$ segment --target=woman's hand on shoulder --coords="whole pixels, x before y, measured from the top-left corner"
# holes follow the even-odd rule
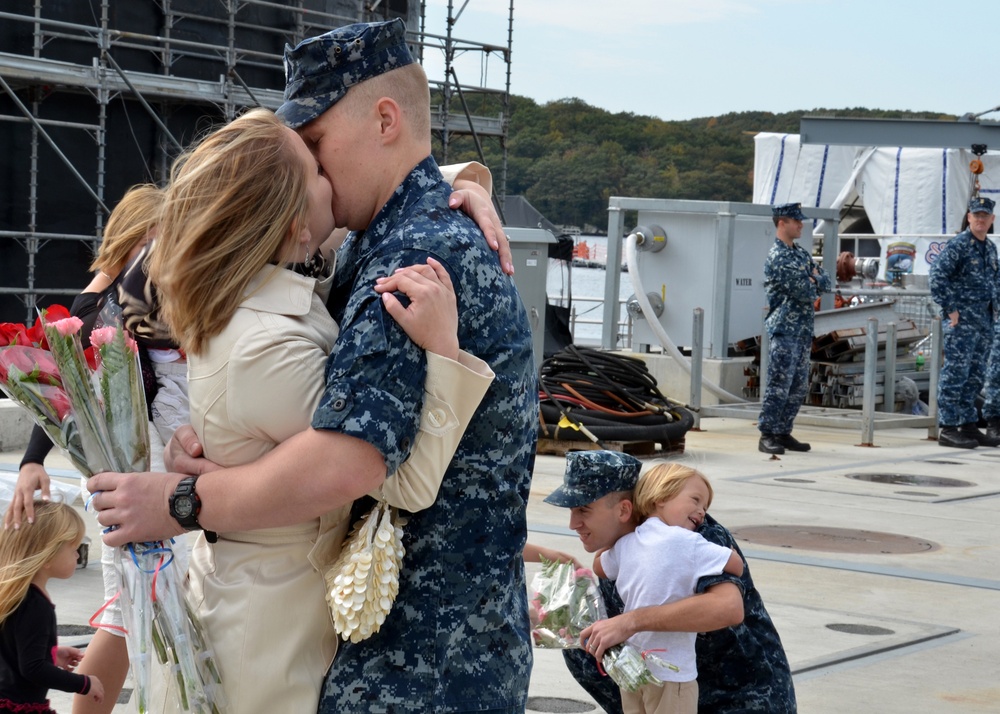
[[[509,240],[504,231],[502,223],[488,192],[476,182],[467,180],[456,180],[453,192],[449,200],[449,207],[454,210],[462,210],[475,221],[484,234],[490,247],[497,252],[502,270],[509,275],[515,274]]]
[[[450,276],[442,264],[429,256],[426,263],[398,269],[393,275],[377,279],[375,290],[381,295],[384,306],[415,344],[426,350],[450,359],[457,359],[459,350],[457,331],[458,321],[456,297]],[[407,296],[409,303],[405,308],[393,292],[401,292]]]

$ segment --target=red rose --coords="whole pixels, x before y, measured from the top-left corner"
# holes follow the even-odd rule
[[[49,387],[42,392],[52,406],[59,424],[61,425],[66,416],[70,413],[72,406],[69,398],[63,390],[57,387]]]
[[[0,346],[13,345],[27,345],[31,344],[25,326],[19,323],[0,323]]]
[[[57,321],[71,316],[70,310],[61,305],[55,304],[50,306],[43,311],[45,322],[49,323]]]
[[[70,317],[70,313],[68,309],[61,305],[52,305],[42,311],[42,315],[36,318],[34,325],[27,332],[28,337],[32,345],[46,349],[50,349],[44,333],[43,322],[49,323]]]
[[[0,381],[7,381],[10,367],[14,367],[29,375],[35,374],[35,378],[30,381],[61,386],[61,379],[57,368],[49,352],[38,348],[15,345],[0,348]]]

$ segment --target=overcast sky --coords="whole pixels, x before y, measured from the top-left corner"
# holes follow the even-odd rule
[[[573,96],[613,112],[625,111],[675,120],[754,110],[781,112],[799,109],[859,107],[958,114],[984,112],[1000,104],[1000,91],[993,68],[997,44],[996,12],[988,2],[952,0],[519,0],[514,4],[512,92],[543,103]],[[469,0],[453,30],[456,38],[506,45],[510,0]],[[485,72],[488,86],[503,88],[505,65],[500,59],[469,55],[455,66],[463,84],[475,84]],[[447,0],[427,0],[427,32],[444,34]],[[441,53],[431,50],[424,61],[432,80],[443,77]],[[453,0],[456,14],[466,0]],[[1000,121],[1000,111],[985,116]]]

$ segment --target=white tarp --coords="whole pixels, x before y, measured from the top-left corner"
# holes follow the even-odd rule
[[[863,207],[876,235],[955,235],[960,229],[973,188],[973,176],[968,166],[976,157],[968,149],[938,149],[891,147],[852,147],[801,143],[798,134],[758,133],[755,139],[754,202],[766,204],[801,202],[805,207],[840,208],[855,202]],[[991,151],[982,157],[985,171],[980,176],[980,194],[1000,201],[1000,152]]]

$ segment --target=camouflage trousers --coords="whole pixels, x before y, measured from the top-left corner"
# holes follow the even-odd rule
[[[994,333],[989,322],[985,320],[962,319],[962,313],[959,324],[953,327],[945,319],[943,348],[944,361],[940,374],[937,397],[938,409],[938,423],[942,426],[959,426],[963,424],[977,422],[979,418],[975,401],[983,386]]]
[[[768,357],[767,382],[758,422],[759,431],[764,434],[791,434],[794,419],[808,394],[812,336],[778,335],[770,336]]]
[[[990,420],[1000,418],[1000,319],[993,324],[992,339],[992,347],[990,351],[990,357],[987,368],[984,392],[985,396],[985,403],[983,407],[983,418]]]

